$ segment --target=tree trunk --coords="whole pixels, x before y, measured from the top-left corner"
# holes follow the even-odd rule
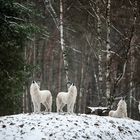
[[[46,77],[45,74],[46,73],[45,70],[45,64],[44,66],[45,60],[44,56],[45,54],[46,41],[45,39],[42,45],[41,52],[41,63],[40,61],[41,65],[41,89],[43,87],[44,88],[46,84],[45,77]]]
[[[102,90],[103,86],[102,88],[103,77],[102,73],[103,69],[102,71],[102,64],[101,66],[102,60],[102,56],[101,51],[99,51],[98,60],[98,73],[99,71],[98,80],[99,81],[98,88],[98,98],[100,103],[101,98],[99,97],[103,95],[102,92]],[[97,9],[97,32],[98,36],[97,37],[97,42],[98,40],[97,45],[98,49],[101,50],[102,47],[101,42],[101,22],[99,5],[100,1],[98,1],[96,11]]]
[[[80,84],[79,97],[78,96],[79,101],[78,105],[79,107],[78,112],[81,113],[82,113],[82,106],[81,108],[82,104],[82,100],[84,87],[83,88],[84,78],[84,67],[82,62],[81,71],[81,75]]]
[[[131,119],[132,115],[132,102],[134,90],[134,84],[133,80],[134,70],[134,62],[135,64],[133,56],[131,56],[131,58],[130,62],[131,60],[130,65],[130,71],[131,69],[130,76],[130,81],[131,79],[130,84],[130,89],[129,98],[130,96],[129,101],[129,108],[130,106],[129,116]]]
[[[111,82],[110,71],[111,67],[110,69],[111,65],[111,54],[110,50],[111,52],[110,41],[110,14],[111,0],[108,0],[107,5],[107,21],[106,19],[107,23],[106,22],[107,26],[107,37],[106,46],[107,54],[106,58],[107,62],[106,77],[106,90],[107,104],[110,109],[112,103],[111,102]]]
[[[59,59],[58,72],[58,87],[57,91],[60,92],[61,91],[62,79],[62,62],[63,64],[62,55],[61,57],[62,53],[60,53]]]
[[[26,97],[26,86],[24,82],[23,89],[22,102],[22,112],[25,113],[26,111],[26,99],[25,101]],[[27,52],[26,47],[25,45],[24,52],[24,59],[27,64]],[[26,66],[24,66],[24,72],[26,72]]]
[[[132,117],[132,110],[133,106],[132,102],[134,94],[136,89],[134,83],[134,77],[135,69],[135,65],[136,61],[135,63],[134,52],[134,48],[131,42],[130,56],[130,86],[129,84],[130,88],[129,98],[130,96],[129,101],[129,106],[130,110],[129,113],[129,117]]]
[[[136,0],[133,6],[134,16],[131,32],[130,41],[129,40],[130,44],[129,42],[130,46],[130,81],[131,79],[130,84],[130,89],[129,98],[130,96],[129,101],[129,106],[130,110],[129,113],[129,117],[132,117],[132,111],[133,107],[132,109],[133,105],[132,102],[133,96],[136,90],[134,83],[134,79],[135,65],[136,62],[135,61],[134,52],[135,54],[135,47],[134,49],[135,41],[135,37],[134,32],[135,34],[135,29],[137,17],[136,14],[137,16],[137,2]]]
[[[64,29],[63,25],[64,27],[63,23],[64,25],[63,20],[63,0],[60,0],[60,42],[61,48],[63,55],[64,66],[66,77],[65,75],[66,83],[70,82],[69,81],[69,77],[68,66],[67,56],[67,53],[64,40]]]
[[[32,43],[33,51],[33,67],[34,65],[33,74],[33,78],[34,80],[36,76],[35,72],[36,74],[35,70],[36,72],[35,68],[36,64],[36,50],[35,37],[34,38],[34,39]]]

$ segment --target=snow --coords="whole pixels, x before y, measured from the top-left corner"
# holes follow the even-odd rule
[[[113,118],[106,116],[107,117],[102,117],[94,115],[76,114],[71,115],[62,113],[64,114],[51,113],[49,114],[45,113],[35,114],[31,113],[33,114],[21,114],[9,116],[6,116],[0,117],[0,140],[140,140],[140,123],[139,121],[135,121],[131,119],[125,119]]]
[[[109,108],[105,107],[89,107],[87,108],[91,109],[91,113],[98,109],[104,110]]]

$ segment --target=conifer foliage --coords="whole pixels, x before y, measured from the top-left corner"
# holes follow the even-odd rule
[[[26,24],[26,23],[29,19],[29,14],[31,14],[30,9],[29,9],[17,2],[17,0],[0,0],[0,92],[1,96],[0,101],[0,115],[11,114],[21,112],[21,100],[23,89],[23,82],[25,77],[24,66],[25,66],[24,59],[24,47],[26,39],[34,32],[35,28],[34,26],[30,24]]]

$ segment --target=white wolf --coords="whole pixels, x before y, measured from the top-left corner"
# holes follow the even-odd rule
[[[127,117],[127,105],[125,101],[126,100],[121,99],[118,104],[117,106],[118,106],[116,111],[111,110],[109,113],[109,116],[118,118],[122,118]]]
[[[59,92],[56,99],[57,111],[58,112],[63,112],[63,110],[62,110],[65,105],[67,104],[67,112],[69,113],[73,113],[74,105],[76,101],[77,93],[77,89],[75,85],[73,84],[69,87],[68,92]]]
[[[50,91],[48,90],[40,90],[40,88],[38,84],[34,81],[33,81],[30,87],[30,93],[33,104],[34,110],[34,112],[40,112],[41,104],[41,103],[45,106],[46,110],[44,110],[49,112],[51,111],[52,101],[52,96]]]

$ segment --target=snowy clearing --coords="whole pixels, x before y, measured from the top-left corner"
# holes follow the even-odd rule
[[[73,115],[63,114],[59,115],[56,113],[45,114],[41,113],[42,114],[23,114],[8,116],[0,117],[0,140],[86,140],[120,140],[140,140],[140,122],[129,119],[123,119],[107,117],[102,117],[94,115],[87,115],[83,114],[79,115]]]

